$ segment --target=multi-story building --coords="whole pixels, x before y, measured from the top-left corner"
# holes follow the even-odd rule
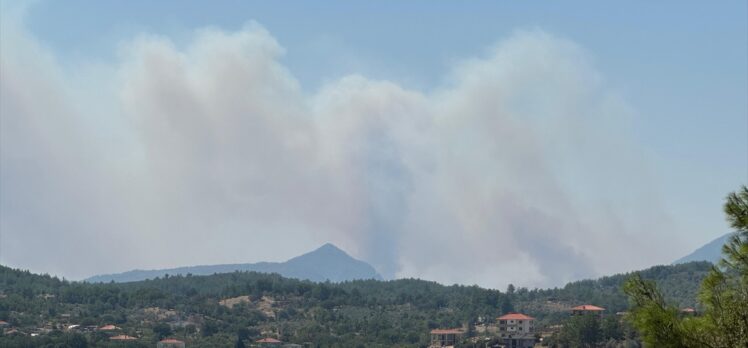
[[[435,329],[430,332],[431,336],[431,343],[430,347],[448,347],[456,345],[461,339],[465,332],[461,329]]]
[[[498,324],[498,333],[504,344],[507,348],[529,348],[533,347],[535,343],[534,329],[534,318],[521,313],[511,312],[497,318]]]

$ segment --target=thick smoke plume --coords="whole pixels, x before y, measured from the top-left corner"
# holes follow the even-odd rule
[[[3,17],[0,60],[1,192],[2,263],[75,278],[136,268],[285,259],[330,241],[372,264],[386,277],[420,277],[444,282],[474,283],[501,288],[509,283],[531,286],[560,285],[567,280],[642,266],[663,260],[655,238],[671,227],[660,206],[642,151],[634,145],[627,125],[632,110],[604,85],[585,52],[573,42],[537,30],[516,32],[480,57],[463,61],[445,76],[443,85],[429,91],[410,90],[393,81],[372,80],[356,74],[336,79],[312,93],[305,93],[293,75],[279,60],[285,51],[266,30],[254,22],[233,33],[213,28],[197,30],[187,45],[179,46],[167,37],[144,34],[123,44],[117,61],[64,65],[16,20]]]

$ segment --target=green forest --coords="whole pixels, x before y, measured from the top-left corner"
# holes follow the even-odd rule
[[[510,311],[527,313],[537,319],[539,328],[560,324],[569,318],[568,307],[589,302],[604,307],[612,314],[628,309],[628,299],[621,286],[630,275],[624,274],[570,283],[563,288],[543,289],[509,288],[505,291],[458,285],[446,286],[424,280],[404,279],[389,281],[368,280],[339,283],[317,283],[286,278],[273,274],[242,272],[204,276],[174,276],[140,282],[97,284],[73,282],[4,267],[0,267],[0,318],[23,333],[46,332],[35,337],[28,335],[7,335],[0,339],[4,346],[14,347],[49,346],[121,346],[125,343],[109,343],[109,335],[98,332],[80,332],[66,329],[71,325],[96,327],[114,325],[121,329],[118,333],[140,338],[132,346],[152,346],[163,337],[177,337],[196,346],[237,346],[268,336],[300,344],[311,342],[319,346],[426,346],[429,342],[429,331],[434,328],[473,327]],[[695,306],[698,286],[712,266],[704,261],[686,264],[654,267],[640,272],[642,278],[654,280],[674,306]],[[234,305],[219,302],[226,299],[237,299]]]

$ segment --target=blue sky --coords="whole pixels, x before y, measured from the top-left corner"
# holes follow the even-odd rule
[[[582,55],[585,61],[579,70],[590,71],[590,93],[604,92],[623,105],[601,128],[590,126],[597,139],[622,137],[620,143],[598,146],[611,153],[579,154],[567,174],[564,160],[542,160],[560,169],[558,176],[549,175],[572,200],[607,201],[625,217],[640,217],[648,199],[644,192],[628,198],[630,191],[653,191],[657,201],[657,213],[666,217],[658,242],[673,241],[661,255],[641,255],[647,262],[666,263],[727,232],[720,206],[725,195],[748,180],[748,6],[745,1],[725,1],[714,4],[694,1],[622,2],[615,4],[587,1],[545,3],[476,1],[469,4],[443,1],[375,2],[330,1],[325,3],[224,1],[207,3],[195,1],[131,1],[123,2],[64,1],[38,1],[24,5],[26,13],[18,15],[23,32],[53,58],[65,80],[85,72],[83,81],[115,81],[105,77],[108,71],[121,70],[133,40],[143,36],[166,38],[179,51],[187,51],[200,28],[211,27],[226,33],[242,31],[248,21],[256,21],[284,50],[275,59],[299,85],[300,93],[317,104],[324,91],[349,86],[338,81],[353,74],[371,81],[383,81],[438,101],[440,93],[465,83],[459,69],[475,59],[490,61],[496,47],[524,32],[548,34],[564,53],[567,42],[573,45],[571,56]],[[289,257],[327,238],[378,266],[392,268],[392,275],[435,277],[421,259],[405,259],[390,265],[378,258],[396,258],[409,249],[403,246],[425,236],[400,237],[400,232],[343,235],[331,232],[320,237],[302,237],[282,257]],[[394,230],[423,225],[418,218],[394,214],[379,205],[401,205],[402,191],[398,164],[377,151],[374,162],[384,161],[385,173],[363,181],[376,183],[364,201],[369,219],[359,225]],[[168,261],[135,262],[123,257],[115,266],[121,269],[168,266]],[[227,257],[212,256],[199,263],[226,261],[252,261],[273,256],[260,253],[250,257],[239,254]],[[636,264],[599,267],[577,276],[589,276],[644,266]],[[410,166],[409,145],[393,139],[396,156]],[[525,282],[531,285],[552,285],[565,279],[547,279],[540,275]],[[480,271],[473,277],[444,276],[440,281],[480,282]],[[283,224],[283,229],[315,230],[315,224],[298,218],[299,228]],[[243,228],[241,219],[227,219],[226,234]],[[27,267],[50,272],[66,272],[42,262]],[[620,148],[625,148],[628,160],[620,168],[614,165]],[[579,173],[598,171],[595,185],[587,184]],[[24,259],[11,254],[1,261],[24,267]],[[526,205],[552,214],[560,210],[531,202]],[[543,187],[530,181],[513,195]],[[117,271],[94,268],[69,273],[73,278],[87,272]],[[410,181],[426,180],[406,169]],[[382,187],[399,193],[381,198]],[[557,134],[541,125],[536,134]],[[402,127],[393,120],[393,132],[395,138]],[[269,242],[265,237],[256,236],[246,241]],[[19,145],[9,142],[4,145],[10,153]],[[16,213],[3,204],[5,218]],[[16,233],[11,226],[5,226],[4,235]],[[359,243],[378,245],[371,251]],[[510,243],[523,245],[515,234]],[[3,54],[13,49],[6,41]],[[533,100],[535,93],[519,97]],[[599,147],[591,140],[583,146]],[[570,245],[578,254],[581,245]],[[606,182],[603,173],[613,173]],[[490,165],[477,170],[491,171]],[[149,145],[141,145],[147,155]],[[389,141],[376,138],[376,144]],[[502,282],[483,282],[490,286]]]

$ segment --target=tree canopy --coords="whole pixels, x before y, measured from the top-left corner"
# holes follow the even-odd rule
[[[740,190],[729,194],[724,205],[724,211],[730,226],[737,231],[723,247],[723,256],[718,265],[713,266],[702,283],[698,298],[704,312],[696,316],[685,315],[675,306],[669,304],[653,282],[642,279],[641,276],[635,275],[626,283],[624,290],[630,297],[632,304],[631,320],[639,330],[645,343],[655,347],[748,347],[748,188],[743,186]]]

